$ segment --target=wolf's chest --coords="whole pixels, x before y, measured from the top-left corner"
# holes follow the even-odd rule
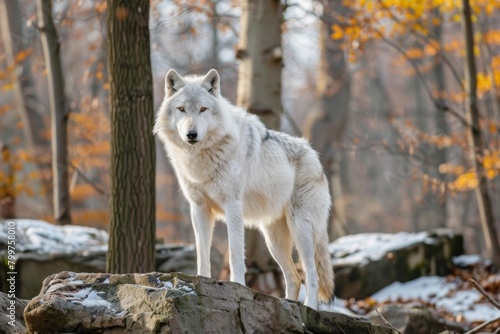
[[[204,150],[195,154],[188,154],[181,157],[173,163],[177,165],[176,172],[181,174],[189,180],[190,182],[198,184],[210,184],[214,185],[219,183],[223,184],[229,182],[233,182],[243,177],[244,165],[235,163],[236,157],[234,153],[229,153],[224,150]]]

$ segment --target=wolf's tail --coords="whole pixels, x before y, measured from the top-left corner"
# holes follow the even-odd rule
[[[328,235],[325,233],[319,235],[316,241],[315,258],[316,269],[317,271],[319,283],[318,300],[324,303],[329,303],[333,300],[334,296],[334,287],[335,289],[333,266],[332,266],[329,252],[328,247]]]

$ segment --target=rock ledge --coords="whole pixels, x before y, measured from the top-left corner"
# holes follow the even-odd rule
[[[62,272],[46,278],[40,294],[30,301],[24,312],[27,333],[59,333],[63,332],[86,333],[188,333],[351,333],[393,334],[397,332],[385,327],[373,325],[365,319],[329,312],[317,312],[297,302],[277,298],[256,292],[236,283],[219,281],[207,278],[179,273],[164,274],[160,273],[113,275],[115,274]]]

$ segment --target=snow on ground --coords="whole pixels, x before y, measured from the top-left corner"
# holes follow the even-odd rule
[[[405,283],[395,282],[376,292],[371,298],[379,302],[383,302],[390,301],[394,302],[399,301],[418,300],[422,300],[430,303],[434,303],[448,294],[452,290],[456,288],[456,283],[447,283],[444,277],[429,276],[427,277],[421,277]]]
[[[436,309],[458,317],[462,317],[467,322],[473,322],[477,321],[482,322],[493,319],[500,316],[500,311],[483,299],[481,294],[473,288],[466,289],[457,282],[448,282],[445,277],[426,276],[404,283],[396,282],[382,289],[373,295],[372,298],[379,303],[389,302],[422,301],[427,303],[434,304]]]
[[[453,257],[452,261],[456,266],[460,267],[464,267],[476,265],[481,265],[488,266],[491,264],[491,260],[483,258],[482,256],[475,254],[464,254],[459,256]]]
[[[467,290],[459,289],[461,285],[457,282],[448,282],[445,277],[429,276],[425,276],[405,283],[396,282],[380,290],[370,297],[379,304],[394,302],[402,303],[415,301],[419,301],[435,305],[436,310],[458,317],[461,316],[464,322],[484,322],[500,316],[500,311],[483,299],[481,294],[471,287]],[[358,315],[345,306],[347,301],[337,298],[329,305],[319,304],[319,311],[337,312],[349,315]],[[306,295],[305,285],[301,285],[299,296],[299,301],[304,302]]]
[[[13,219],[0,222],[0,243],[7,244],[8,232],[8,226],[12,225],[11,222],[15,223],[16,246],[17,252],[34,252],[42,254],[71,253],[78,251],[84,251],[102,249],[107,249],[108,235],[106,231],[89,227],[72,225],[58,226],[40,220],[26,219]]]
[[[381,258],[391,251],[429,240],[430,242],[429,234],[425,232],[414,233],[400,232],[395,234],[375,233],[365,233],[345,236],[338,239],[329,245],[329,250],[332,255],[332,261],[334,265],[362,264],[372,260],[376,260]]]

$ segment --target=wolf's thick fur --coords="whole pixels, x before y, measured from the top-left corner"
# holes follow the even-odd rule
[[[165,89],[166,95],[157,115],[154,130],[164,144],[184,194],[190,202],[192,223],[194,228],[196,242],[198,275],[210,276],[210,248],[215,218],[225,218],[228,230],[231,280],[245,285],[244,238],[244,225],[259,228],[262,232],[271,253],[282,269],[286,284],[286,298],[297,300],[300,286],[300,279],[292,259],[292,249],[295,244],[300,256],[306,276],[306,305],[317,309],[318,299],[326,303],[333,297],[334,277],[328,249],[327,220],[331,201],[327,181],[316,153],[304,139],[293,137],[277,131],[267,130],[257,117],[231,104],[220,95],[220,81],[218,72],[212,69],[205,77],[191,76],[182,77],[171,69],[166,76]]]

